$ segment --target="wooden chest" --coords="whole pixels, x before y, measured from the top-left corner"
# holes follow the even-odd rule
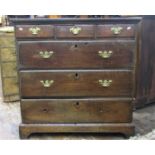
[[[17,68],[17,64],[15,48],[15,43],[14,34],[13,32],[11,33],[0,32],[0,60],[1,74],[2,82],[3,98],[4,102],[8,102],[15,101],[19,100],[19,89],[18,85]]]
[[[35,19],[31,20],[25,19],[14,20],[17,45],[18,61],[18,66],[20,87],[22,123],[20,126],[20,132],[21,138],[26,138],[32,133],[39,133],[80,132],[90,132],[94,133],[98,132],[109,133],[122,133],[129,136],[134,134],[134,126],[132,123],[132,108],[135,97],[136,76],[138,49],[138,32],[139,18],[114,18],[109,19]]]

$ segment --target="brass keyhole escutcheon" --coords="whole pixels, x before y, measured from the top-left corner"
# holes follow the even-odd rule
[[[76,80],[79,79],[79,74],[78,73],[74,73],[76,74],[74,75]]]
[[[80,104],[78,100],[76,103],[75,101],[75,105],[74,105],[76,109],[79,109],[80,108]]]
[[[45,107],[42,111],[45,113],[49,112],[48,111],[47,107],[46,109]]]
[[[75,43],[74,48],[77,48],[79,46],[76,44]]]
[[[76,102],[76,106],[79,106],[79,102]]]

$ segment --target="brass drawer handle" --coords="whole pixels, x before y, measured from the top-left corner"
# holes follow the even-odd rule
[[[40,31],[42,30],[38,27],[31,27],[33,28],[29,28],[29,30],[33,35],[37,35],[39,32]]]
[[[47,59],[51,57],[54,53],[53,51],[40,51],[39,54],[42,58]]]
[[[75,35],[79,34],[80,33],[82,29],[79,27],[72,27],[71,29],[70,27],[70,32],[74,34]]]
[[[117,26],[119,27],[112,27],[111,30],[113,33],[113,34],[117,35],[120,34],[123,29],[124,28]]]
[[[54,80],[44,80],[46,81],[42,80],[40,82],[42,83],[43,87],[47,87],[46,88],[51,86],[54,82]]]
[[[98,51],[98,55],[103,58],[106,59],[111,57],[113,52],[112,51],[108,51],[104,50],[106,51]]]
[[[104,87],[108,87],[112,84],[112,80],[98,80],[99,84]]]

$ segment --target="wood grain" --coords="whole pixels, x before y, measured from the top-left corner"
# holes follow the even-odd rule
[[[16,26],[15,28],[15,32],[16,38],[50,38],[48,37],[53,38],[54,36],[54,27],[51,25],[19,25],[21,26]],[[31,28],[36,28],[36,27],[40,28],[40,31],[37,33],[39,34],[33,35],[31,31],[28,30]]]
[[[93,38],[96,36],[94,35],[95,33],[94,25],[87,25],[81,24],[83,25],[74,24],[76,25],[60,25],[55,27],[56,38],[72,38],[76,39],[81,38]],[[81,28],[81,32],[80,30],[79,34],[75,35],[71,32],[70,33],[70,28],[72,28],[73,27],[77,27]]]
[[[58,99],[42,100],[38,100],[34,99],[36,100],[22,100],[21,103],[21,107],[23,123],[92,123],[90,122],[97,123],[124,123],[131,122],[132,118],[132,112],[131,114],[132,109],[131,100],[107,100],[109,101],[102,99],[63,99],[65,100]]]
[[[119,133],[123,134],[127,137],[135,135],[134,134],[134,125],[131,123],[86,123],[87,124],[83,123],[79,124],[21,124],[19,128],[20,136],[22,139],[26,139],[27,138],[33,133]]]
[[[121,96],[124,97],[131,97],[133,92],[133,76],[131,71],[118,71],[112,70],[114,71],[56,71],[50,71],[52,72],[44,71],[28,71],[24,72],[24,71],[20,72],[20,76],[21,82],[20,84],[21,88],[21,93],[22,97],[30,97],[28,98],[35,97],[43,97],[41,98],[48,97],[102,97],[100,96],[109,97]],[[108,87],[104,87],[99,84],[98,80],[100,80],[100,79],[104,80],[107,79],[113,80],[112,84]],[[54,80],[54,82],[51,86],[47,88],[43,86],[44,85],[40,82],[41,80],[45,81],[46,80]]]
[[[133,24],[110,24],[108,25],[104,24],[106,25],[98,25],[96,28],[96,37],[99,38],[112,37],[114,38],[117,37],[115,38],[120,37],[135,37],[135,25]],[[119,34],[115,34],[111,31],[111,27],[112,29],[113,27],[118,28],[116,27],[121,27],[122,29]]]
[[[112,40],[108,41],[42,41],[30,42],[26,41],[18,43],[19,49],[19,53],[20,67],[29,69],[33,68],[40,69],[81,69],[88,68],[93,69],[116,68],[132,68],[134,64],[134,53],[136,50],[136,45],[135,41],[131,40]],[[53,51],[54,53],[51,57],[46,59],[42,58],[39,54],[40,51]],[[110,58],[105,59],[100,56],[99,57],[98,51],[111,51],[113,52]]]

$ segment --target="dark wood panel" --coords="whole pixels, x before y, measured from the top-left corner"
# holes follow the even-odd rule
[[[20,25],[16,26],[15,33],[16,37],[19,38],[49,38],[47,37],[53,38],[54,36],[54,27],[51,25],[21,25],[19,26]]]
[[[144,70],[146,68],[148,69],[143,71],[146,73],[148,74],[145,74],[145,80],[146,80],[144,84],[145,84],[148,98],[147,103],[155,102],[155,16],[145,16],[143,22],[143,46],[142,44],[145,60],[145,62],[149,65],[145,65],[145,66]]]
[[[65,71],[67,72],[61,71],[63,72],[57,71],[59,72],[53,71],[49,72],[47,71],[43,71],[35,72],[37,71],[27,72],[22,71],[21,73],[20,71],[21,85],[21,93],[22,97],[56,97],[60,96],[67,97],[72,97],[76,96],[79,97],[92,96],[90,97],[99,96],[106,96],[110,97],[117,96],[132,96],[133,82],[133,75],[131,71],[83,71],[85,72],[79,71]],[[107,86],[107,82],[103,80],[108,80],[109,83],[110,81],[109,87]],[[47,87],[43,86],[47,84]]]
[[[62,99],[64,100],[58,99],[54,99],[56,100],[22,100],[21,102],[21,106],[23,123],[92,123],[90,122],[97,123],[106,123],[104,122],[111,123],[116,123],[131,122],[132,118],[132,112],[131,114],[132,108],[131,101],[125,100],[111,100],[107,101],[102,99],[84,99],[86,100],[78,99]]]
[[[137,85],[135,106],[136,108],[143,107],[149,103],[155,102],[155,80],[155,62],[155,53],[154,55],[155,47],[154,41],[155,39],[155,28],[154,30],[155,24],[155,16],[143,16],[143,18],[141,22],[138,30],[140,35],[139,38],[140,45],[139,43],[140,48],[137,67],[138,68],[137,73]]]
[[[33,133],[116,133],[123,134],[127,137],[133,136],[135,131],[134,124],[130,123],[87,123],[65,124],[55,123],[53,124],[21,124],[19,128],[20,136],[22,139],[26,139],[27,138]]]
[[[74,25],[64,25],[56,26],[56,37],[59,38],[72,38],[76,39],[81,38],[92,38],[96,37],[94,35],[95,30],[94,29],[94,25],[80,25],[76,24]]]
[[[96,37],[100,37],[98,38],[103,37],[135,37],[135,25],[131,24],[114,24],[108,25],[104,24],[106,25],[98,25],[96,28]]]
[[[89,68],[93,69],[98,68],[129,68],[133,67],[134,57],[134,53],[136,50],[136,45],[135,41],[129,40],[112,40],[108,41],[54,41],[26,42],[19,42],[19,47],[20,67],[23,68],[53,69],[54,68],[62,69],[69,68]],[[108,54],[108,52],[111,52],[111,54]],[[105,53],[103,52],[107,52],[107,54]],[[105,57],[107,56],[109,55],[109,57]],[[100,50],[100,55],[99,53]]]
[[[81,24],[93,24],[91,23],[96,24],[98,23],[103,24],[121,24],[119,23],[126,24],[137,23],[143,18],[141,17],[113,17],[111,18],[89,18],[85,19],[73,18],[67,18],[51,19],[47,19],[49,18],[43,19],[44,18],[37,19],[39,18],[33,19],[25,19],[21,18],[16,19],[15,17],[15,19],[11,19],[12,22],[16,25],[22,25],[25,24],[23,25],[31,24],[29,25],[40,24],[38,25],[45,24],[78,24],[76,23]]]

